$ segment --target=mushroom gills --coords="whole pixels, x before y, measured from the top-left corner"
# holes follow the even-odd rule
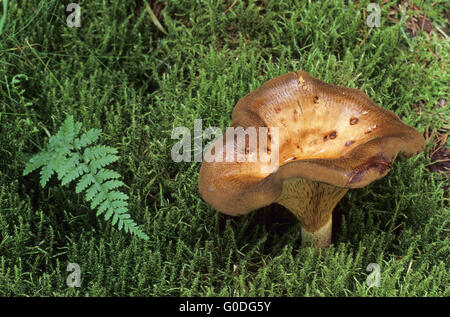
[[[327,184],[303,178],[292,178],[283,181],[282,187],[282,191],[276,202],[286,208],[296,216],[300,223],[302,234],[302,246],[311,245],[318,248],[327,248],[331,242],[332,211],[337,204],[346,193],[348,189]]]

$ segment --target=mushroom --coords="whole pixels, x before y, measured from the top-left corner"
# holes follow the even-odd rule
[[[231,127],[254,128],[264,127],[268,129],[268,141],[272,131],[278,130],[278,143],[264,146],[263,138],[258,139],[258,150],[262,148],[269,153],[277,150],[278,156],[269,163],[260,159],[250,160],[255,154],[255,149],[246,144],[243,152],[237,144],[232,144],[233,138],[226,135],[216,140],[206,152],[214,156],[215,160],[203,160],[199,175],[199,191],[204,200],[217,210],[225,214],[236,216],[245,214],[273,203],[281,204],[297,217],[301,225],[302,245],[311,245],[317,248],[325,248],[331,243],[332,211],[348,189],[363,187],[385,176],[399,153],[406,157],[416,155],[424,149],[425,140],[417,130],[404,124],[394,113],[378,106],[362,91],[333,85],[321,81],[302,71],[282,75],[266,82],[259,88],[240,99],[233,110]],[[231,150],[232,157],[239,152],[245,157],[242,161],[225,160]]]

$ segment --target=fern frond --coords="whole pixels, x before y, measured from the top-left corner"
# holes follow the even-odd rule
[[[27,163],[22,175],[25,176],[44,165],[46,165],[49,160],[49,153],[45,152],[40,152],[33,156]]]
[[[119,191],[110,191],[108,194],[108,198],[111,202],[114,201],[124,201],[129,199],[129,196]]]
[[[119,160],[118,152],[115,148],[102,145],[93,145],[99,138],[102,130],[96,129],[91,129],[79,136],[82,124],[74,121],[73,117],[69,116],[64,122],[56,134],[50,137],[45,151],[35,154],[26,164],[22,175],[26,175],[41,167],[40,176],[41,187],[45,187],[52,175],[56,174],[62,185],[66,185],[78,179],[75,189],[76,193],[85,192],[85,198],[92,210],[97,209],[97,216],[103,214],[106,221],[112,219],[112,225],[118,225],[119,229],[143,239],[148,239],[147,235],[141,231],[128,212],[128,195],[117,189],[125,185],[120,179],[120,174],[105,167]]]
[[[86,190],[86,196],[85,194],[86,201],[90,201],[95,197],[96,197],[99,192],[101,192],[101,189],[98,183],[94,180],[93,184]]]
[[[123,208],[127,208],[128,204],[127,201],[119,200],[115,200],[112,203],[112,207],[113,205],[114,209],[118,211],[118,213],[121,213],[121,211]]]
[[[112,170],[108,169],[102,169],[95,174],[95,177],[102,183],[107,180],[112,179],[117,179],[121,177],[122,176],[118,173]]]
[[[95,172],[112,163],[117,161],[119,158],[118,156],[109,154],[92,160],[89,164],[89,167]]]
[[[103,188],[108,191],[112,190],[125,185],[122,181],[115,179],[111,180],[110,180],[103,183]]]
[[[55,171],[51,165],[46,165],[44,166],[43,166],[40,172],[40,177],[41,175],[40,181],[41,187],[45,187],[45,186],[51,177],[55,172]]]
[[[74,123],[73,116],[69,116],[64,122],[56,134],[56,135],[50,137],[48,147],[50,151],[57,153],[57,156],[63,156],[66,154],[70,153],[74,146],[74,140],[76,136],[79,132],[81,127],[81,123]]]
[[[94,182],[94,178],[92,174],[84,174],[79,181],[76,186],[76,193],[80,193],[83,191],[90,185]]]
[[[112,209],[110,201],[107,200],[107,199],[98,207],[97,211],[96,216],[99,216],[107,210],[111,212],[115,212],[114,209]],[[105,216],[105,220],[109,220],[110,219]]]
[[[69,157],[64,157],[59,159],[58,162],[60,162],[56,167],[58,180],[62,180],[62,185],[65,185],[71,182],[83,174],[88,171],[87,166],[81,162],[81,156],[77,153],[69,153]]]
[[[75,139],[74,144],[76,149],[79,150],[91,144],[96,142],[101,134],[101,130],[97,129],[90,129],[85,133],[80,136],[80,138]]]
[[[112,223],[114,224],[118,223],[118,227],[122,228],[123,227],[124,229],[129,231],[130,229],[132,230],[134,229],[132,225],[129,222],[129,215],[125,214],[115,214],[113,218]]]
[[[83,155],[85,160],[89,162],[89,161],[100,158],[104,157],[109,154],[117,154],[117,149],[107,146],[101,145],[97,145],[85,149],[84,153]]]
[[[66,172],[62,178],[62,184],[63,186],[73,181],[89,171],[86,165],[84,164],[79,164],[74,166],[67,171]]]
[[[93,210],[103,203],[107,198],[104,192],[100,191],[93,199],[91,203],[91,209],[93,209]],[[102,209],[100,208],[98,208],[97,215],[98,216],[103,212],[99,211]]]

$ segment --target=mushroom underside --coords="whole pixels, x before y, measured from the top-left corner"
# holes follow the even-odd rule
[[[385,176],[389,171],[399,152],[407,156],[412,154],[403,146],[405,142],[403,136],[393,137],[377,138],[355,148],[344,156],[333,159],[313,159],[293,160],[280,166],[271,173],[261,173],[261,169],[257,163],[245,162],[203,162],[200,172],[199,187],[202,197],[216,209],[226,214],[233,215],[242,215],[252,211],[269,205],[277,200],[282,192],[283,182],[289,179],[300,178],[333,186],[346,189],[363,187],[372,182]]]
[[[346,193],[348,189],[335,186],[302,178],[291,178],[283,182],[281,195],[277,198],[276,202],[286,208],[296,216],[300,222],[302,234],[302,242],[304,245],[311,244],[319,248],[325,248],[330,244],[331,240],[332,213],[336,205]]]

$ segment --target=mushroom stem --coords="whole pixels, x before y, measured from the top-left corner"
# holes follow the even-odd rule
[[[317,248],[327,248],[331,242],[332,224],[332,212],[336,205],[349,189],[335,186],[302,178],[292,178],[283,182],[282,192],[276,202],[284,206],[298,218],[301,225],[302,235],[302,244],[305,245],[309,244]]]
[[[331,241],[332,231],[332,217],[330,217],[328,222],[322,227],[315,231],[308,231],[305,227],[301,226],[302,246],[312,246],[318,249],[322,249],[326,248],[330,245]]]

